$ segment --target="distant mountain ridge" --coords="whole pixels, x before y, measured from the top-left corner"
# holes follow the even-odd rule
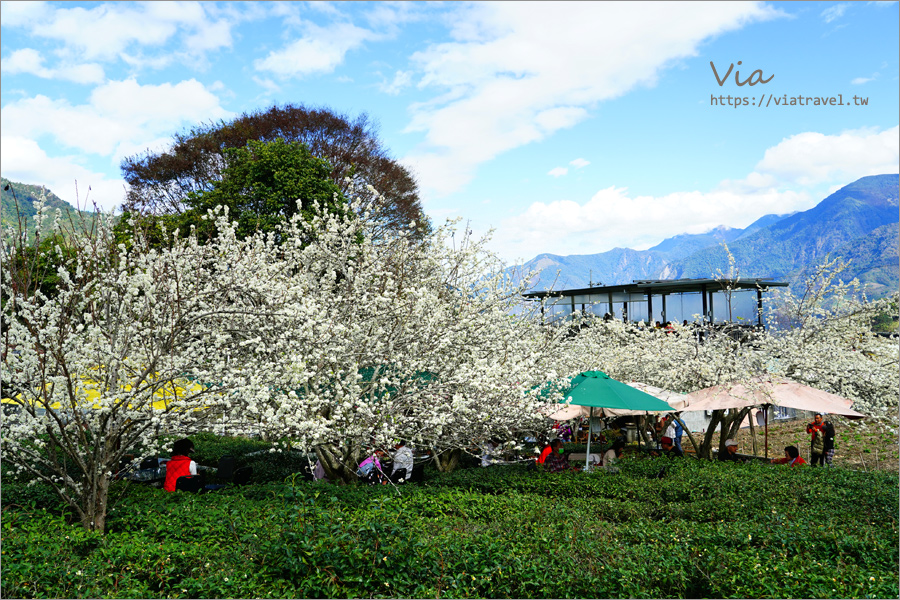
[[[20,215],[23,220],[22,224],[26,232],[31,232],[36,211],[33,204],[41,198],[42,191],[45,193],[45,205],[53,211],[59,209],[63,216],[70,214],[74,217],[82,212],[89,216],[94,214],[88,211],[79,211],[74,207],[54,194],[50,190],[38,185],[31,185],[11,181],[0,176],[0,223],[4,237],[5,236],[8,225],[18,232]],[[49,231],[52,224],[48,221],[42,227],[44,232]]]
[[[793,281],[824,260],[839,256],[852,262],[842,276],[848,280],[856,277],[866,284],[870,293],[880,295],[896,290],[900,281],[900,267],[897,260],[900,176],[889,174],[861,178],[833,193],[811,209],[786,215],[765,215],[743,230],[721,226],[703,234],[681,234],[667,239],[643,252],[620,247],[600,254],[564,256],[542,254],[510,271],[521,275],[535,269],[541,272],[528,283],[531,290],[572,289],[597,285],[615,285],[641,279],[674,279],[711,277],[718,269],[727,270],[727,256],[722,244],[726,244],[734,257],[739,275],[746,277],[771,277]]]
[[[521,266],[513,269],[523,276],[534,269],[541,272],[530,282],[530,289],[534,290],[583,288],[593,285],[614,285],[640,279],[654,279],[671,263],[709,247],[738,240],[791,215],[765,215],[744,229],[721,226],[703,234],[680,234],[664,240],[650,249],[641,251],[620,247],[600,254],[562,256],[550,254],[541,254]]]

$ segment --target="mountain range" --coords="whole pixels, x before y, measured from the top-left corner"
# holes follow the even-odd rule
[[[721,226],[702,234],[682,234],[664,240],[648,250],[617,248],[598,254],[565,256],[542,254],[520,266],[508,268],[508,272],[514,277],[533,271],[540,272],[529,281],[529,290],[569,289],[629,283],[635,280],[705,278],[714,276],[719,268],[727,273],[728,261],[724,243],[735,259],[735,274],[742,277],[770,277],[789,282],[796,281],[827,259],[838,257],[851,262],[841,277],[846,280],[856,277],[865,284],[870,296],[881,296],[897,290],[900,283],[898,236],[900,177],[896,174],[864,177],[838,190],[809,210],[785,215],[766,215],[744,229]]]
[[[45,205],[53,211],[59,208],[64,218],[67,214],[74,217],[83,212],[76,209],[70,204],[41,186],[18,183],[0,177],[0,224],[3,236],[7,236],[7,228],[12,227],[14,231],[19,231],[19,219],[22,218],[22,230],[30,234],[36,212],[34,205],[44,192]],[[42,225],[42,234],[49,232],[52,225],[52,219],[47,219]],[[94,213],[85,212],[86,216]]]

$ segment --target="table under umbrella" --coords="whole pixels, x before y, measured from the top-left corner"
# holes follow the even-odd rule
[[[564,392],[564,396],[560,403],[589,407],[589,418],[593,417],[594,409],[637,411],[633,414],[656,412],[672,412],[671,406],[665,402],[651,395],[612,378],[600,371],[586,371],[570,379],[568,386],[560,391]],[[590,466],[590,424],[586,453],[588,457],[586,471]]]

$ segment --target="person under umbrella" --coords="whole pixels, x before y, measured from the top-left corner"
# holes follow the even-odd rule
[[[738,447],[738,443],[733,439],[728,439],[725,443],[725,452],[719,454],[719,460],[723,461],[742,462],[745,460],[737,455]]]

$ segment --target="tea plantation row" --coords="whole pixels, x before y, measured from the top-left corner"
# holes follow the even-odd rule
[[[422,485],[363,487],[304,483],[267,483],[198,496],[130,486],[111,510],[105,537],[89,533],[68,521],[47,491],[4,483],[2,525],[2,597],[661,597],[898,597],[898,477],[894,474],[683,461],[626,459],[620,472],[546,474],[516,466],[466,469],[445,476],[430,472]]]

